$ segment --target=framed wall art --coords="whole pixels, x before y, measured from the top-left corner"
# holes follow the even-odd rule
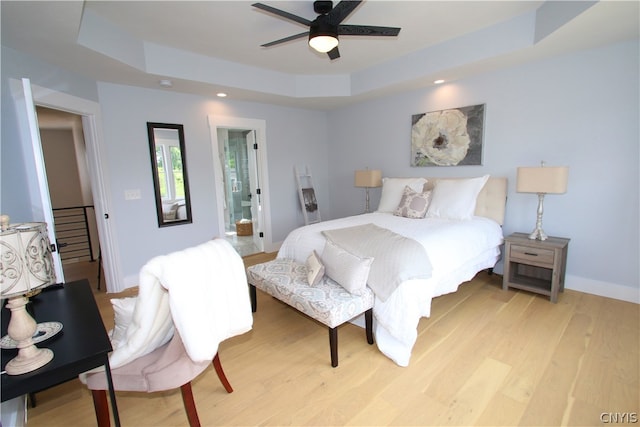
[[[411,142],[411,165],[416,167],[437,166],[482,165],[482,158],[485,104],[476,105],[412,115]]]

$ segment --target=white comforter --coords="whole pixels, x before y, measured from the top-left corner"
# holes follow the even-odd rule
[[[383,302],[377,297],[374,306],[376,341],[380,351],[401,366],[408,366],[412,350],[417,337],[417,327],[420,317],[430,317],[431,298],[456,291],[460,284],[471,279],[480,270],[494,266],[500,255],[499,247],[503,241],[502,229],[495,221],[481,217],[463,221],[437,218],[411,219],[376,212],[313,224],[293,230],[284,241],[278,253],[278,258],[292,258],[303,264],[313,249],[321,256],[326,241],[321,231],[370,223],[374,224],[415,240],[424,246],[433,269],[432,278],[424,280],[409,280],[402,283],[389,299]]]

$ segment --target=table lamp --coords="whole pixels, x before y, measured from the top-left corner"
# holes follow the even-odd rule
[[[362,187],[366,188],[366,202],[365,213],[369,213],[370,209],[369,188],[374,188],[382,186],[382,174],[380,170],[371,170],[368,169],[364,170],[355,170],[355,187]]]
[[[536,226],[533,232],[529,235],[529,239],[536,240],[546,240],[548,237],[542,229],[543,203],[545,194],[561,194],[565,193],[567,189],[568,173],[568,167],[546,167],[543,161],[540,167],[521,167],[517,168],[517,192],[534,193],[538,193],[538,202]]]
[[[32,338],[36,330],[37,325],[35,321],[27,311],[26,306],[33,291],[52,284],[56,281],[46,223],[22,223],[9,225],[8,217],[4,215],[0,219],[1,226],[0,235],[0,298],[8,299],[7,306],[11,311],[11,315],[8,327],[8,336],[15,341],[18,349],[18,355],[8,362],[5,369],[8,375],[17,375],[30,372],[45,365],[53,359],[53,352],[48,349],[37,348],[33,343]]]

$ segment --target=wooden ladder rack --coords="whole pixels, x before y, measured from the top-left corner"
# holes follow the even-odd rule
[[[320,214],[313,184],[312,176],[308,166],[305,166],[304,171],[300,171],[297,167],[294,168],[295,172],[297,188],[301,207],[306,225],[321,222]]]

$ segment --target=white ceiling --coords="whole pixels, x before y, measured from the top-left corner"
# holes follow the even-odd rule
[[[639,37],[639,1],[568,2],[516,1],[364,1],[343,23],[348,24],[402,27],[399,37],[340,37],[340,59],[333,61],[309,48],[305,38],[269,48],[260,48],[261,44],[305,31],[306,27],[253,8],[252,1],[1,1],[1,40],[3,45],[29,53],[48,62],[100,81],[156,88],[160,79],[170,78],[174,86],[168,90],[212,96],[219,91],[228,92],[229,98],[313,108],[333,108],[379,95],[431,85],[437,77],[451,81],[475,74],[567,52]],[[315,18],[312,1],[277,1],[263,0],[266,4],[311,20]]]

